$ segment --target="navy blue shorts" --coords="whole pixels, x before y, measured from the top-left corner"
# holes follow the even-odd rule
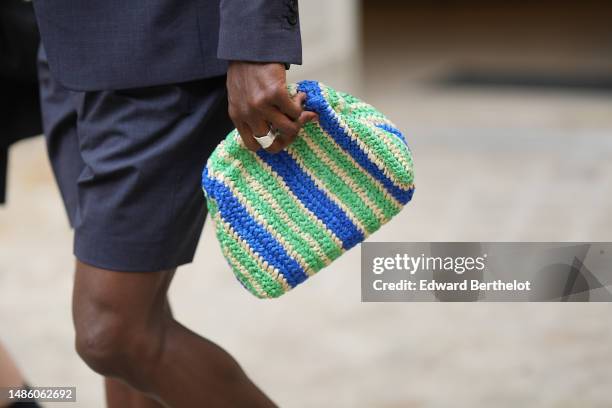
[[[233,127],[228,115],[225,76],[184,83],[126,90],[86,92],[69,91],[56,82],[49,71],[45,56],[42,50],[39,57],[39,70],[44,129],[50,160],[74,233],[74,254],[81,262],[101,268],[119,271],[161,271],[191,262],[203,227],[206,213],[204,197],[201,188],[201,172],[210,153]]]

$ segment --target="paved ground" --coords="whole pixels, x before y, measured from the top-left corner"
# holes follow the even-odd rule
[[[207,227],[194,264],[179,272],[172,287],[172,300],[178,317],[195,330],[222,344],[240,360],[248,372],[284,407],[550,407],[611,407],[612,306],[605,304],[362,304],[359,300],[359,249],[354,250],[303,287],[279,301],[257,301],[237,285],[223,261],[211,230]],[[382,79],[394,73],[383,70],[365,86],[348,88],[382,109],[406,131],[416,157],[417,187],[414,202],[393,222],[373,236],[372,240],[612,240],[612,98],[608,95],[580,93],[448,89],[424,82]],[[77,385],[79,407],[102,407],[101,381],[80,362],[73,351],[70,300],[72,272],[71,236],[45,156],[41,139],[20,143],[12,152],[9,206],[0,212],[0,336],[17,357],[31,381],[37,385]],[[331,74],[318,77],[332,85],[342,80]]]

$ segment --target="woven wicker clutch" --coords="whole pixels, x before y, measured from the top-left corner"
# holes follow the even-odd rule
[[[210,214],[215,223],[216,233],[224,255],[240,283],[258,298],[278,297],[301,283],[377,230],[399,212],[411,199],[414,191],[412,155],[401,132],[382,114],[371,106],[348,94],[339,92],[315,81],[304,81],[290,87],[290,93],[303,92],[307,95],[305,109],[319,113],[319,123],[309,123],[302,129],[295,142],[279,154],[271,154],[262,149],[255,154],[246,148],[236,130],[232,131],[211,155],[203,172],[202,182]]]

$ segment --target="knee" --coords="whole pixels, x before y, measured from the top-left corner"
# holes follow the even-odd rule
[[[94,313],[89,314],[88,318],[84,321],[76,322],[76,349],[78,354],[85,363],[96,372],[104,376],[112,376],[125,379],[140,378],[139,372],[151,370],[156,363],[161,352],[159,337],[144,330],[142,325],[135,325],[118,314],[106,312]]]
[[[96,313],[92,313],[92,319],[84,322],[75,322],[76,330],[75,343],[77,353],[85,363],[98,373],[107,376],[113,376],[118,374],[122,367],[122,356],[129,352],[130,335],[122,330],[125,328],[120,316],[102,315]]]

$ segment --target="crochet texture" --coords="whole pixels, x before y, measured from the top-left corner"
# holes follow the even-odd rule
[[[414,189],[412,156],[403,135],[391,121],[373,107],[348,94],[340,92],[314,81],[304,81],[289,87],[290,93],[303,92],[307,95],[305,109],[318,113],[321,121],[305,125],[294,143],[278,154],[271,154],[262,149],[255,153],[246,148],[236,130],[232,131],[211,155],[203,172],[202,183],[208,206],[224,256],[241,284],[258,298],[275,298],[289,291],[329,264],[385,224],[411,200]]]

